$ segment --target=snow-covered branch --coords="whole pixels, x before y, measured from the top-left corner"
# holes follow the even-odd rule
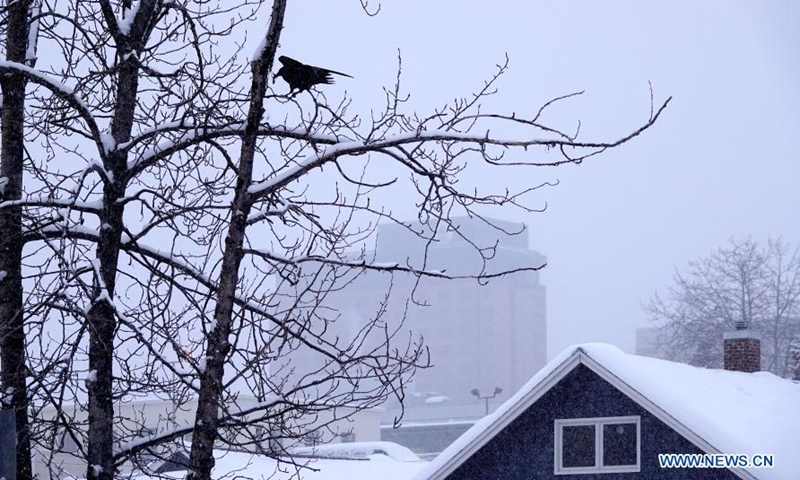
[[[364,155],[373,152],[384,152],[391,149],[408,145],[418,148],[427,142],[474,144],[483,147],[488,146],[529,148],[534,147],[559,148],[566,158],[559,161],[544,163],[540,162],[494,163],[502,165],[556,166],[566,163],[578,163],[589,156],[605,150],[619,146],[631,140],[653,126],[671,101],[671,97],[666,100],[652,117],[638,128],[614,141],[586,142],[562,138],[538,138],[522,139],[493,137],[488,130],[482,134],[468,132],[462,133],[444,130],[424,130],[396,135],[364,142],[338,142],[319,152],[297,162],[268,179],[253,184],[248,191],[255,199],[278,190],[301,177],[308,172],[315,169],[340,157]],[[592,153],[570,157],[566,149],[593,149]],[[508,116],[498,116],[506,121],[519,121],[515,117]]]
[[[0,74],[21,74],[31,82],[44,87],[50,91],[54,96],[70,105],[76,111],[86,124],[90,131],[93,139],[101,155],[105,155],[105,149],[102,142],[100,129],[91,110],[81,97],[74,92],[74,89],[47,74],[26,65],[19,63],[7,61],[0,61]]]

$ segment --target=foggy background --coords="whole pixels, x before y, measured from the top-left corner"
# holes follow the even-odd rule
[[[549,259],[541,279],[547,289],[548,359],[570,344],[587,341],[609,342],[633,352],[635,328],[650,325],[640,304],[670,284],[675,270],[727,243],[730,237],[752,235],[757,240],[779,236],[796,247],[800,242],[800,161],[795,144],[800,130],[800,5],[796,2],[597,2],[441,1],[419,0],[383,1],[378,16],[368,18],[354,1],[294,2],[289,5],[279,53],[353,75],[325,89],[329,98],[351,93],[355,112],[366,115],[383,104],[383,87],[392,87],[396,74],[398,48],[402,54],[402,86],[415,110],[425,112],[481,87],[508,53],[511,71],[500,80],[500,91],[487,106],[531,117],[542,103],[556,96],[586,90],[582,97],[562,103],[547,114],[543,121],[571,132],[580,118],[582,140],[617,139],[649,117],[651,81],[656,104],[671,95],[675,98],[655,127],[630,143],[575,166],[530,170],[530,178],[496,176],[490,181],[515,187],[559,180],[559,186],[539,191],[530,204],[548,207],[545,213],[502,218],[525,223],[530,229],[530,246]],[[393,212],[402,218],[414,218],[413,206],[399,198]]]

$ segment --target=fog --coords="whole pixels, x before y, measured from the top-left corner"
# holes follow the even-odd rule
[[[649,325],[640,304],[670,283],[676,269],[726,243],[731,236],[780,237],[794,245],[799,244],[800,162],[794,143],[800,128],[800,30],[800,6],[795,2],[613,2],[499,2],[406,0],[381,2],[378,16],[368,18],[354,1],[292,2],[288,10],[279,53],[354,75],[326,89],[328,95],[352,94],[355,109],[363,113],[383,104],[382,88],[394,84],[398,50],[402,53],[402,82],[413,106],[424,112],[480,87],[508,53],[510,66],[491,107],[531,115],[545,100],[584,89],[583,97],[558,106],[547,120],[571,130],[580,119],[582,139],[618,138],[649,116],[651,82],[656,103],[671,95],[675,98],[656,126],[629,144],[574,166],[535,170],[529,178],[494,177],[486,180],[515,187],[557,179],[561,184],[538,193],[532,204],[548,207],[545,213],[520,215],[510,210],[503,219],[524,222],[531,230],[531,247],[547,256],[549,264],[541,276],[548,292],[548,358],[573,342],[608,341],[632,352],[635,328]],[[395,213],[413,217],[413,207],[397,198]]]

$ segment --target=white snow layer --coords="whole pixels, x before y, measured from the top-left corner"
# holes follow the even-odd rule
[[[494,423],[520,404],[527,395],[568,359],[582,351],[620,380],[638,392],[717,449],[719,453],[734,454],[775,454],[775,469],[747,469],[758,480],[784,480],[800,473],[800,383],[778,377],[768,372],[746,373],[696,367],[685,364],[628,354],[613,345],[590,343],[569,347],[553,359],[511,398],[490,415],[483,418],[467,431],[415,476],[414,480],[427,479],[478,438]],[[553,465],[542,465],[545,470],[552,471]]]
[[[108,154],[113,151],[116,147],[116,142],[113,136],[110,132],[106,131],[100,134],[100,139],[102,144],[104,148],[104,153]]]
[[[327,458],[366,458],[372,455],[380,454],[385,455],[396,461],[407,462],[419,462],[420,458],[408,448],[392,442],[385,442],[377,441],[375,442],[356,442],[319,445],[314,447],[303,447],[294,449],[294,454],[299,455],[309,455]]]
[[[128,35],[130,32],[131,26],[140,6],[140,0],[135,0],[137,1],[132,2],[130,10],[124,10],[123,13],[122,19],[118,21],[118,25],[120,30],[124,35]]]
[[[41,2],[35,2],[32,6],[30,16],[33,20],[29,23],[28,42],[26,53],[26,62],[34,62],[37,58],[37,54],[36,54],[40,19],[41,6]]]
[[[405,462],[397,461],[385,455],[370,455],[367,460],[346,460],[294,458],[301,465],[306,465],[310,468],[297,468],[285,462],[279,463],[265,456],[247,453],[215,451],[215,464],[211,478],[267,478],[274,480],[408,480],[428,462],[412,461]],[[159,478],[166,476],[183,479],[185,472],[175,472],[168,474],[162,474]],[[145,480],[149,478],[142,476],[135,480]]]

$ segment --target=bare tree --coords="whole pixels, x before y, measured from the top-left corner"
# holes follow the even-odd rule
[[[761,334],[762,342],[763,369],[781,376],[790,376],[790,344],[800,333],[800,257],[798,251],[780,240],[768,240],[764,246],[747,237],[740,240],[732,239],[730,246],[721,248],[705,258],[690,262],[687,273],[676,273],[675,285],[669,288],[665,298],[655,295],[645,307],[652,319],[659,327],[659,348],[670,358],[700,366],[720,368],[722,363],[722,332],[742,325],[755,329]]]
[[[800,381],[800,337],[796,337],[792,342],[790,346],[789,358],[789,371],[791,374],[791,378],[796,381]]]
[[[476,244],[452,219],[462,214],[484,222],[495,209],[535,210],[526,196],[549,184],[533,180],[519,192],[473,180],[492,170],[518,176],[543,168],[582,161],[630,141],[655,124],[670,100],[651,106],[650,116],[615,140],[587,141],[543,123],[544,114],[583,92],[554,98],[529,115],[486,112],[480,107],[508,68],[507,61],[473,94],[425,114],[407,111],[400,67],[383,109],[367,120],[351,113],[348,97],[330,99],[317,90],[290,97],[268,84],[284,23],[285,0],[273,1],[268,30],[255,54],[217,48],[220,43],[243,45],[240,26],[253,19],[264,2],[216,0],[184,4],[154,0],[55,3],[38,14],[24,13],[25,26],[35,17],[48,55],[34,67],[18,58],[0,64],[4,92],[16,80],[29,83],[25,132],[8,145],[36,152],[24,163],[30,174],[0,206],[0,210],[17,216],[19,249],[6,261],[20,272],[16,324],[30,334],[8,352],[25,355],[30,391],[19,397],[19,412],[30,412],[34,444],[53,453],[69,440],[71,455],[85,462],[87,479],[111,479],[129,461],[146,470],[148,458],[165,454],[162,447],[191,432],[190,477],[211,479],[215,448],[253,448],[265,441],[276,447],[265,453],[278,457],[305,435],[337,434],[336,422],[394,396],[403,401],[403,388],[416,369],[428,365],[423,340],[405,334],[385,311],[391,291],[359,329],[344,335],[334,327],[340,316],[328,298],[369,271],[391,276],[458,278],[427,267],[428,247],[421,264],[377,264],[366,248],[379,222],[395,222],[434,246],[436,233],[448,230],[475,247],[483,267],[459,277],[481,281],[541,265],[494,271],[486,268],[495,248]],[[123,410],[133,399],[169,400],[178,410],[197,401],[193,423],[181,423],[169,412],[155,422],[141,411]],[[389,210],[390,199],[401,195],[414,199],[417,221],[406,223]],[[289,360],[300,351],[317,357],[319,368],[298,372]],[[60,465],[52,454],[47,462],[56,475]]]
[[[251,65],[250,104],[238,163],[236,187],[229,217],[216,306],[204,351],[205,367],[200,377],[200,401],[195,424],[189,477],[209,480],[214,463],[212,450],[219,437],[219,409],[224,396],[223,381],[234,347],[231,328],[236,317],[234,300],[245,258],[261,273],[277,272],[284,281],[302,287],[291,308],[280,316],[261,314],[282,326],[280,331],[265,331],[263,346],[268,349],[276,338],[316,349],[326,360],[311,382],[290,383],[290,377],[284,377],[278,389],[265,376],[248,378],[284,395],[269,408],[298,396],[311,408],[335,400],[358,405],[368,400],[383,399],[396,380],[379,365],[397,364],[395,375],[403,373],[402,364],[414,365],[421,353],[419,346],[398,357],[388,350],[384,356],[360,335],[350,339],[325,340],[324,333],[333,319],[320,313],[326,292],[345,287],[354,273],[375,270],[393,273],[406,272],[419,278],[429,276],[449,277],[445,273],[425,270],[425,266],[377,265],[362,256],[351,260],[344,253],[370,231],[368,226],[381,221],[398,221],[376,199],[399,180],[371,172],[370,163],[387,162],[399,173],[408,177],[417,194],[418,217],[436,233],[443,227],[457,230],[450,220],[453,211],[481,218],[490,207],[524,206],[521,196],[542,186],[537,184],[522,192],[465,190],[456,185],[460,174],[467,168],[466,157],[476,155],[483,165],[497,168],[543,166],[580,162],[586,158],[626,142],[652,125],[666,106],[666,101],[641,128],[614,142],[578,142],[574,137],[538,123],[542,110],[566,97],[549,102],[530,120],[511,115],[480,113],[480,101],[494,92],[494,85],[506,65],[475,95],[426,116],[404,114],[399,74],[394,90],[387,90],[387,108],[364,129],[358,117],[347,117],[347,101],[331,109],[324,95],[311,96],[311,103],[298,98],[274,99],[273,110],[287,104],[297,112],[279,130],[298,134],[259,135],[267,93],[266,76],[272,64],[283,24],[285,2],[275,1],[265,42]],[[503,151],[513,148],[525,150],[531,147],[556,148],[562,158],[547,162],[504,160]],[[497,139],[489,135],[490,121],[495,132],[505,125],[523,125],[550,136],[544,139]],[[327,166],[335,168],[328,199],[311,190],[321,186],[314,178]],[[367,397],[359,397],[364,382],[376,380]],[[261,164],[268,166],[258,179],[254,166],[257,152]],[[393,334],[388,332],[380,348],[388,349]],[[484,279],[491,275],[481,269],[473,278]],[[305,293],[313,293],[311,303],[303,305]],[[343,383],[347,395],[338,394]],[[485,261],[493,254],[482,251]],[[375,323],[369,323],[364,330],[374,329]],[[267,227],[267,235],[255,234]],[[270,148],[271,138],[279,142]],[[246,297],[265,298],[251,293]],[[272,302],[264,302],[265,311]]]
[[[236,91],[227,91],[239,72],[211,52],[198,50],[203,45],[213,45],[213,37],[229,35],[237,25],[251,18],[260,2],[244,1],[230,8],[227,2],[202,2],[194,7],[147,0],[140,2],[65,2],[39,13],[28,14],[29,2],[15,2],[9,13],[21,17],[13,28],[26,28],[32,17],[40,28],[49,55],[38,71],[16,54],[1,66],[5,91],[3,168],[12,172],[1,209],[13,228],[2,240],[11,242],[6,288],[17,286],[17,304],[8,311],[13,325],[4,324],[4,380],[22,382],[22,389],[8,388],[24,417],[55,405],[58,415],[39,421],[38,430],[44,435],[64,430],[77,445],[75,454],[87,461],[87,478],[112,478],[118,462],[137,451],[122,446],[142,428],[121,428],[113,405],[140,395],[177,392],[165,389],[187,381],[167,382],[157,376],[158,369],[176,373],[158,341],[171,333],[171,324],[151,322],[161,312],[165,321],[181,317],[181,306],[175,306],[159,281],[149,283],[134,269],[120,270],[120,256],[130,264],[140,262],[156,271],[155,280],[163,280],[164,270],[179,262],[174,256],[138,244],[172,226],[180,236],[181,215],[191,230],[196,205],[176,210],[170,202],[168,185],[185,178],[186,166],[173,163],[153,175],[142,173],[156,164],[140,157],[169,141],[197,133],[197,125],[226,125],[224,101],[236,98]],[[25,137],[38,153],[26,163],[34,177],[23,186],[19,161]],[[34,86],[26,118],[30,120],[27,137],[20,126],[26,81]],[[28,36],[13,29],[10,22],[6,42],[24,54]],[[191,162],[206,153],[195,147],[195,157],[175,150],[158,161]],[[22,308],[20,256],[31,274],[26,306]],[[133,204],[150,213],[130,222],[124,217]],[[143,351],[156,361],[129,364],[131,357]],[[24,391],[26,370],[34,377],[34,389],[29,395]],[[195,282],[206,277],[181,263]],[[21,364],[25,347],[33,354],[27,365]],[[146,338],[145,327],[160,333],[158,337]],[[35,440],[44,447],[54,444],[41,436]],[[34,333],[25,345],[23,326]],[[208,103],[222,101],[224,107],[209,109]],[[220,16],[226,16],[226,26],[213,24]],[[28,404],[31,396],[47,405]],[[182,432],[172,430],[161,442]],[[69,402],[80,404],[77,410],[65,406]],[[209,98],[223,91],[227,98]],[[165,265],[162,270],[153,268],[153,262]],[[79,420],[82,410],[88,413],[84,421]],[[124,374],[114,377],[115,368]]]

